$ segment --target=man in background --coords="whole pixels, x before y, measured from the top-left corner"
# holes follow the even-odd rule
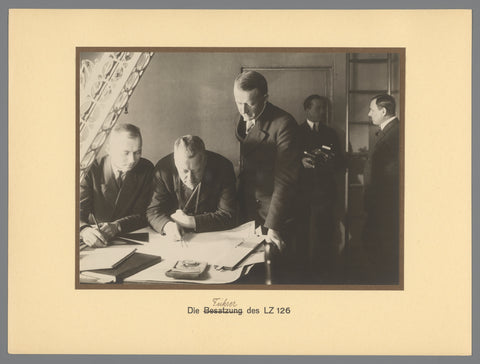
[[[266,79],[260,73],[253,71],[246,71],[237,76],[234,83],[234,96],[237,108],[241,116],[236,126],[236,136],[240,143],[239,201],[242,221],[255,220],[257,224],[262,226],[267,236],[267,241],[274,243],[280,252],[285,251],[286,245],[290,244],[293,233],[293,209],[300,162],[300,153],[297,141],[298,126],[294,118],[287,112],[268,102],[268,88]]]
[[[371,99],[368,116],[377,127],[374,144],[369,153],[365,168],[364,177],[365,181],[364,202],[367,215],[363,235],[364,245],[372,265],[375,283],[393,284],[398,283],[399,277],[399,126],[400,122],[395,113],[395,101],[393,97],[385,94],[375,96]]]
[[[204,142],[197,136],[187,135],[177,139],[174,144],[174,152],[160,160],[155,167],[153,183],[153,195],[152,200],[147,210],[148,221],[155,230],[168,236],[175,240],[180,240],[185,231],[205,232],[229,229],[234,226],[236,215],[235,184],[235,176],[232,163],[224,157],[216,153],[205,150]]]
[[[147,226],[145,211],[151,197],[151,184],[153,164],[149,161],[141,157],[142,151],[142,139],[140,131],[137,127],[131,124],[118,124],[112,131],[106,147],[107,154],[100,162],[94,161],[89,170],[80,184],[80,239],[87,245],[91,247],[104,247],[112,239],[119,234],[128,232]]]
[[[316,282],[329,282],[338,278],[338,250],[334,240],[334,231],[335,225],[334,210],[337,193],[337,189],[335,180],[336,174],[344,168],[345,162],[338,137],[334,129],[327,125],[330,100],[324,96],[310,95],[304,100],[304,106],[306,121],[300,125],[300,141],[304,153],[301,163],[298,206],[298,230],[297,249],[300,260],[310,273]]]

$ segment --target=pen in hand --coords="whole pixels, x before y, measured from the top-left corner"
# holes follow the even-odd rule
[[[180,243],[182,247],[188,248],[188,245],[185,239],[184,240],[185,231],[183,227],[178,224],[177,225],[180,236]]]
[[[193,190],[192,193],[185,204],[182,210],[185,213],[187,213],[187,209],[190,203],[193,199],[193,198],[197,193],[197,199],[200,192],[201,182],[197,184]]]
[[[91,216],[94,222],[95,226],[99,232],[103,240],[103,244],[106,246],[107,245],[107,241],[106,241],[105,237],[100,229],[100,227],[99,227],[97,219],[96,219],[94,214],[92,213],[91,212]]]

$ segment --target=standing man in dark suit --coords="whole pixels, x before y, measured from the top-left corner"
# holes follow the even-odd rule
[[[282,253],[292,234],[293,206],[298,179],[300,159],[297,137],[298,126],[295,120],[290,114],[268,102],[268,89],[266,79],[260,73],[253,71],[247,71],[238,75],[234,83],[234,98],[241,117],[236,126],[236,135],[240,143],[241,165],[240,163],[239,185],[240,213],[243,221],[254,220],[266,230],[267,239],[275,244]]]
[[[107,154],[100,162],[94,161],[88,172],[80,184],[80,238],[87,245],[93,247],[104,247],[113,238],[120,233],[125,233],[147,226],[145,211],[151,197],[151,184],[153,164],[149,161],[141,157],[142,149],[142,140],[139,128],[131,124],[119,124],[112,131],[107,146]],[[96,229],[95,218],[99,224],[100,229]]]
[[[367,218],[365,224],[363,237],[366,250],[372,264],[375,283],[393,284],[398,283],[399,277],[399,121],[395,114],[395,101],[393,97],[383,93],[372,98],[368,115],[374,124],[379,127],[375,137],[375,143],[369,152],[364,174],[365,190],[364,201]]]
[[[334,129],[327,126],[328,113],[330,102],[327,97],[316,95],[309,95],[304,102],[304,108],[306,116],[306,121],[300,125],[300,139],[304,154],[302,161],[302,167],[300,171],[300,187],[298,203],[297,225],[298,229],[297,249],[304,266],[309,268],[311,274],[318,280],[326,282],[335,278],[338,262],[338,254],[334,240],[334,209],[337,193],[335,174],[344,168],[345,164],[338,137]]]
[[[168,236],[175,240],[180,240],[183,234],[187,230],[198,232],[214,231],[228,229],[234,226],[236,217],[235,176],[232,163],[224,157],[216,153],[205,150],[204,142],[197,136],[187,135],[177,139],[174,144],[174,153],[170,154],[159,161],[155,167],[153,185],[154,193],[150,204],[147,210],[148,221],[155,230]]]

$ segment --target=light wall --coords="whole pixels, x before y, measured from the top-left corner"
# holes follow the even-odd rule
[[[233,80],[243,67],[331,67],[334,104],[332,126],[340,130],[344,130],[345,116],[345,53],[268,53],[170,52],[157,52],[135,90],[128,104],[128,113],[121,116],[119,122],[132,123],[140,127],[144,139],[143,156],[155,163],[161,158],[172,151],[173,142],[178,137],[185,134],[199,135],[205,142],[207,148],[228,157],[238,168],[239,145],[234,135],[234,126],[238,116],[233,97]],[[294,88],[269,90],[271,102],[293,114],[299,123],[303,121],[302,103],[307,95]],[[289,108],[274,101],[289,99]],[[93,59],[99,54],[85,53],[81,57]],[[318,93],[322,94],[324,85],[319,85]],[[341,133],[342,142],[345,136]]]

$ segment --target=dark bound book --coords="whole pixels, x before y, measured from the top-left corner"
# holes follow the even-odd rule
[[[162,257],[158,256],[136,252],[131,256],[115,268],[109,269],[104,269],[85,271],[82,272],[83,277],[97,279],[99,283],[111,283],[109,282],[121,283],[126,278],[160,262]]]

